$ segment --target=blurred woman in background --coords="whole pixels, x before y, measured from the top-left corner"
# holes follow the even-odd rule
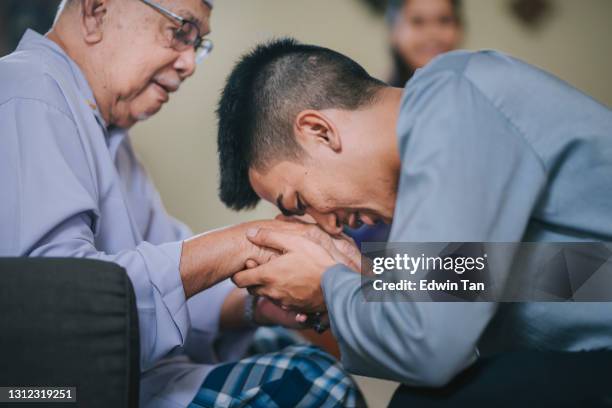
[[[458,48],[462,40],[463,32],[459,0],[391,0],[387,13],[387,19],[391,27],[390,38],[394,68],[393,73],[389,81],[392,86],[403,87],[417,69],[422,67],[438,55]]]

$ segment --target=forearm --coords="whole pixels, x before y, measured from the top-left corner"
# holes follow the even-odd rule
[[[230,277],[236,272],[244,269],[247,259],[259,257],[258,249],[248,242],[245,235],[247,230],[252,223],[246,223],[205,233],[184,241],[180,264],[180,271],[184,289],[187,298]]]
[[[323,287],[334,334],[338,340],[342,354],[342,362],[351,372],[385,378],[413,385],[426,386],[441,386],[474,361],[476,343],[494,311],[494,305],[487,303],[456,302],[452,303],[395,301],[369,302],[364,300],[364,295],[361,291],[361,276],[338,264],[325,273]]]

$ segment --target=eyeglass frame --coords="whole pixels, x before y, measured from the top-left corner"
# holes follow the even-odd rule
[[[173,40],[183,42],[184,44],[193,46],[196,54],[196,63],[199,64],[213,51],[213,43],[211,40],[200,35],[200,29],[194,22],[179,15],[154,2],[150,0],[140,0],[144,3],[169,18],[180,24],[180,27],[176,29],[173,35],[174,36]],[[176,40],[176,34],[185,24],[190,24],[195,28],[197,35],[193,42],[194,43],[186,43],[182,40]]]

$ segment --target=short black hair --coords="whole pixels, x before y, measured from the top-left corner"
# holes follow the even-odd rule
[[[259,45],[241,57],[228,78],[217,108],[218,126],[218,149],[220,172],[219,198],[229,207],[236,210],[255,207],[259,200],[249,181],[248,172],[251,167],[261,169],[280,160],[301,160],[305,153],[293,134],[293,122],[298,113],[306,109],[321,110],[331,108],[354,110],[372,103],[378,91],[387,85],[372,77],[357,63],[346,56],[332,50],[318,46],[302,44],[293,39],[283,38]]]

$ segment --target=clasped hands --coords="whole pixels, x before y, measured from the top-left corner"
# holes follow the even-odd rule
[[[330,267],[340,263],[344,264],[356,271],[360,272],[361,255],[353,241],[347,235],[331,236],[315,224],[304,222],[290,217],[278,216],[276,222],[262,226],[255,224],[247,229],[246,234],[248,241],[259,249],[258,255],[248,259],[245,264],[245,269],[234,274],[232,280],[239,288],[247,288],[250,293],[262,297],[283,309],[293,314],[298,325],[305,325],[310,314],[327,312],[321,286],[322,274]]]

